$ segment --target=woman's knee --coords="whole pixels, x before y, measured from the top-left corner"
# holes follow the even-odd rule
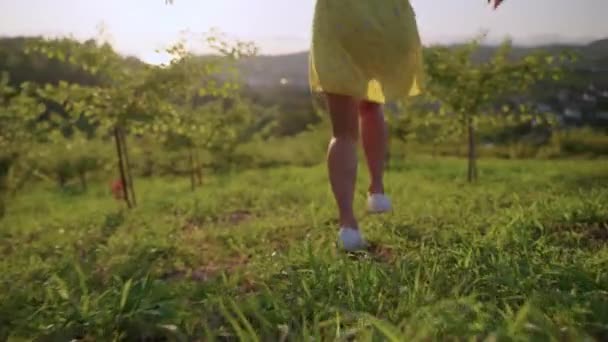
[[[382,104],[374,102],[372,102],[364,100],[359,103],[359,112],[362,118],[365,119],[370,119],[379,118],[383,117]]]
[[[355,141],[358,139],[359,132],[358,109],[356,99],[350,96],[335,94],[327,94],[328,106],[332,124],[332,129],[334,138],[351,139]]]

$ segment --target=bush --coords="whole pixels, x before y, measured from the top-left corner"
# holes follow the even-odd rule
[[[8,176],[13,160],[12,156],[0,156],[0,220],[4,216],[5,212],[5,204],[6,198],[8,191]]]
[[[93,177],[97,178],[100,174],[105,174],[112,165],[113,149],[110,141],[92,140],[78,138],[71,140],[61,140],[56,142],[43,144],[36,146],[31,153],[24,157],[20,166],[18,172],[22,174],[29,170],[37,173],[39,177],[55,180],[60,188],[64,188],[74,181],[78,182],[83,190],[87,189],[89,177]]]
[[[590,128],[581,128],[583,129],[572,130],[560,133],[559,140],[561,151],[567,155],[579,155],[602,156],[608,155],[608,135],[596,131]]]
[[[316,165],[324,161],[329,139],[328,132],[329,128],[322,126],[298,134],[294,136],[282,138],[259,139],[239,147],[236,152],[240,155],[248,155],[247,159],[250,163],[247,167],[265,167],[283,165],[308,166]]]

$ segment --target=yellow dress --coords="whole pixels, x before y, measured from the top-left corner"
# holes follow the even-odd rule
[[[414,10],[408,0],[317,0],[313,22],[312,39],[309,63],[309,76],[311,91],[316,92],[326,92],[352,96],[358,99],[381,103],[397,100],[404,100],[408,97],[420,94],[423,86],[423,71],[422,46],[418,31]]]

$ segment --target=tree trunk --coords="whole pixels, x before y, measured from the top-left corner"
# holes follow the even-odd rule
[[[198,186],[202,186],[202,181],[203,175],[202,166],[200,161],[200,157],[199,155],[195,153],[195,157],[196,171],[197,184]]]
[[[392,170],[393,164],[392,166],[393,159],[392,161],[391,148],[391,144],[392,138],[387,134],[388,135],[386,147],[385,156],[385,169],[388,170]]]
[[[10,169],[12,166],[13,160],[9,157],[0,157],[0,219],[2,219],[5,213],[5,203],[8,198],[9,188],[9,177]]]
[[[86,176],[86,172],[82,170],[79,173],[80,183],[81,181],[81,186],[83,191],[87,191],[88,186],[87,185]]]
[[[123,156],[123,150],[121,140],[121,135],[120,130],[117,125],[114,130],[114,133],[117,151],[119,165],[119,169],[120,175],[123,194],[123,197],[126,203],[128,208],[131,209],[132,207],[131,201],[130,201],[127,187],[125,170]]]
[[[121,135],[122,145],[124,158],[125,162],[127,178],[128,178],[127,182],[131,196],[132,205],[136,207],[137,203],[134,188],[134,184],[131,167],[126,140],[126,136],[123,128],[120,129]]]
[[[5,216],[6,208],[5,209],[6,205],[5,203],[6,201],[6,197],[8,197],[5,192],[0,192],[0,220]]]
[[[195,172],[196,174],[196,169],[194,159],[193,151],[192,147],[188,147],[189,158],[190,166],[190,170],[189,174],[190,178],[191,188],[192,191],[195,191],[196,187],[196,177]]]
[[[154,161],[152,160],[151,153],[146,151],[145,156],[144,165],[142,175],[144,177],[149,177],[153,176],[154,172]]]
[[[477,180],[477,169],[476,160],[477,158],[476,153],[475,130],[473,124],[472,118],[470,116],[467,120],[468,132],[468,178],[467,176],[468,182],[473,182]]]
[[[13,197],[17,195],[20,190],[26,185],[30,178],[34,174],[34,170],[30,168],[27,170],[25,175],[18,179],[14,179],[13,175],[12,177],[13,170],[12,168],[8,170],[9,172],[7,178],[7,183],[11,187],[7,188],[9,194]]]
[[[65,186],[66,181],[64,175],[60,172],[58,172],[57,177],[58,186],[59,186],[62,190]]]

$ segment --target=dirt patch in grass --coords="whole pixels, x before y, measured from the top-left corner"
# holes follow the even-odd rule
[[[368,242],[369,244],[366,250],[355,252],[349,252],[347,253],[350,258],[357,260],[361,260],[370,259],[378,262],[390,264],[394,263],[397,259],[397,255],[396,251],[392,248],[375,242]]]
[[[608,219],[607,221],[576,223],[559,223],[550,226],[550,229],[558,242],[563,239],[575,239],[588,245],[595,246],[605,244],[608,240]]]
[[[240,281],[238,286],[241,293],[248,294],[257,293],[260,289],[261,287],[259,282],[254,279],[256,278],[252,275],[247,275]]]
[[[5,256],[7,256],[11,254],[15,251],[14,244],[10,239],[6,239],[1,245],[0,243],[0,255]]]
[[[185,269],[171,270],[162,274],[160,278],[167,281],[172,281],[185,279],[200,282],[204,282],[214,278],[223,273],[231,274],[246,266],[252,257],[248,255],[241,255],[223,259],[225,260],[212,261],[207,264]]]
[[[371,243],[367,251],[373,256],[373,258],[377,261],[391,264],[395,262],[397,258],[396,252],[393,248],[376,243]]]
[[[213,225],[222,224],[228,227],[238,225],[255,217],[254,213],[248,210],[240,209],[221,214],[222,215],[216,216],[192,217],[187,220],[183,226],[182,230],[187,233],[191,233],[201,229],[210,224],[215,224]]]
[[[604,242],[608,241],[608,222],[603,222],[605,223],[597,224],[593,225],[589,231],[588,230],[588,235],[593,239],[597,241],[601,241]]]
[[[586,238],[598,241],[608,241],[608,221],[603,222],[582,223],[570,224],[565,224],[557,225],[555,228],[560,231],[568,231],[580,234]]]
[[[234,225],[239,224],[253,217],[254,216],[252,212],[247,210],[238,210],[230,212],[222,218],[224,219],[219,221],[221,222],[227,222]]]

